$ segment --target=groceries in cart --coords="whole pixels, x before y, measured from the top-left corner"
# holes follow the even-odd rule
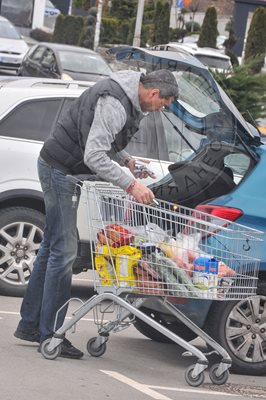
[[[100,285],[107,286],[115,286],[129,288],[139,293],[166,296],[195,297],[213,299],[223,298],[229,289],[237,272],[227,265],[225,260],[220,259],[217,255],[208,254],[200,249],[201,233],[186,234],[179,232],[173,237],[170,233],[154,223],[149,223],[145,225],[131,226],[116,223],[105,226],[97,232],[97,240],[95,248],[95,268],[99,276]]]

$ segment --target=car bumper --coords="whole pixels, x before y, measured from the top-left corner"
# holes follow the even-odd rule
[[[16,70],[20,67],[22,60],[22,56],[16,56],[4,55],[0,53],[0,69],[12,69]]]

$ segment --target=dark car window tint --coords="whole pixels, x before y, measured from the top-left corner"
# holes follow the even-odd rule
[[[30,56],[31,59],[35,61],[40,61],[45,50],[45,47],[39,46],[41,47],[37,47],[37,48]]]
[[[42,100],[37,100],[25,102],[17,107],[6,117],[0,122],[0,135],[17,138],[44,141],[48,137],[58,112],[59,107],[62,101],[61,99],[46,99]]]

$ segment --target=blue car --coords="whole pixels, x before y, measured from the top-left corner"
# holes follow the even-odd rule
[[[151,50],[133,47],[123,46],[109,50],[116,60],[128,67],[144,72],[162,68],[170,69],[175,75],[178,82],[180,94],[178,99],[162,112],[159,118],[151,113],[149,117],[149,131],[145,130],[147,154],[141,156],[160,160],[162,170],[168,169],[163,178],[150,186],[158,198],[209,213],[210,221],[218,216],[265,232],[266,228],[266,212],[264,207],[266,195],[266,147],[261,141],[260,134],[257,128],[247,123],[205,66],[186,52],[178,52]],[[226,301],[199,300],[183,298],[173,300],[178,307],[199,326],[205,330],[227,350],[233,361],[232,369],[236,372],[251,375],[261,375],[266,373],[266,247],[264,246],[261,256],[257,295],[246,300]],[[184,325],[163,310],[154,297],[149,297],[141,308],[144,312],[187,340],[192,339],[196,336]],[[167,343],[167,338],[137,318],[135,327],[148,338]],[[134,154],[134,139],[127,150]]]

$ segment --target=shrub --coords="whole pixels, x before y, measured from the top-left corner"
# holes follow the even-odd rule
[[[198,46],[201,47],[207,47],[216,48],[216,43],[217,37],[219,33],[217,27],[217,15],[216,8],[212,6],[207,9],[203,22],[198,42]]]
[[[52,41],[52,34],[37,28],[30,32],[30,37],[36,40],[37,41],[44,42],[48,42]]]

